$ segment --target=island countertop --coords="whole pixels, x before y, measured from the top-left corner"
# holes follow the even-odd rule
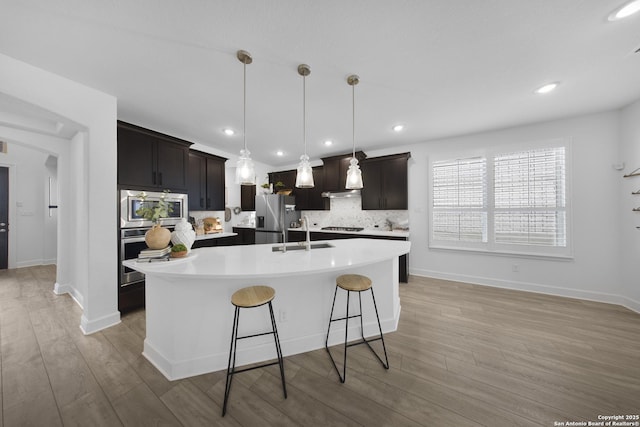
[[[188,257],[169,261],[151,262],[123,261],[124,265],[148,275],[160,275],[164,277],[221,278],[233,278],[242,279],[306,275],[333,270],[337,271],[371,264],[408,253],[410,249],[410,242],[366,239],[344,239],[346,240],[316,241],[312,244],[327,243],[332,247],[307,250],[289,250],[285,253],[273,251],[271,248],[283,246],[279,244],[243,245],[221,247],[201,248],[193,250]],[[288,246],[299,246],[299,243],[288,243]]]

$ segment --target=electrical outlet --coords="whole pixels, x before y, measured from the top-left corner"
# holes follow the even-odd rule
[[[512,272],[519,272],[519,265],[517,264],[513,264],[512,267]]]
[[[287,322],[288,318],[287,312],[285,310],[281,309],[279,311],[279,321],[282,322]]]

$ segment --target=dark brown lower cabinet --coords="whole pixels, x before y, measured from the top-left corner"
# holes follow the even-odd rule
[[[193,249],[208,247],[229,246],[237,244],[237,236],[228,236],[226,237],[215,238],[196,240],[191,248]]]
[[[405,241],[409,239],[401,236],[386,236],[346,233],[335,233],[319,232],[315,231],[310,233],[310,237],[311,241],[328,240],[359,238],[366,238],[384,240],[400,240]],[[409,260],[408,253],[399,257],[399,282],[408,283],[409,273]],[[289,241],[294,242],[305,241],[305,232],[301,230],[289,230]]]
[[[236,244],[241,245],[248,245],[255,244],[255,229],[251,228],[241,227],[233,227],[233,233],[237,233],[236,240]]]

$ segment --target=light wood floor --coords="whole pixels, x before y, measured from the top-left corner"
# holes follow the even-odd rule
[[[470,426],[554,425],[554,421],[596,421],[598,415],[640,414],[640,315],[618,306],[415,277],[401,288],[402,314],[398,332],[385,335],[392,369],[384,371],[364,346],[350,347],[346,384],[340,384],[324,350],[288,357],[285,362],[289,399],[283,400],[277,366],[236,375],[226,418],[220,417],[224,388],[224,371],[170,383],[141,356],[145,326],[143,310],[123,316],[121,324],[86,337],[78,328],[81,311],[70,297],[53,295],[54,267],[46,266],[0,271],[0,321],[1,405],[0,426],[71,426],[220,425],[243,426],[289,425],[318,426],[347,425],[382,426]]]

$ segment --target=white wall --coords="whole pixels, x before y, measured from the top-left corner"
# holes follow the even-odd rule
[[[399,152],[410,151],[412,155],[409,164],[409,203],[412,247],[410,257],[410,270],[412,274],[504,287],[604,301],[622,304],[640,311],[640,300],[637,294],[626,294],[622,281],[621,247],[619,229],[620,173],[611,166],[619,161],[620,114],[614,111],[531,125],[377,151],[366,151],[370,157]],[[566,137],[572,141],[572,228],[574,257],[570,260],[539,259],[428,249],[428,156],[448,153],[475,147],[489,147],[549,140]],[[637,149],[638,116],[637,112],[635,116],[636,144]],[[636,164],[640,167],[640,158],[635,151]],[[512,272],[514,263],[518,266],[518,272]]]
[[[15,192],[11,196],[13,202],[9,207],[14,219],[10,226],[13,232],[12,236],[19,236],[11,245],[13,261],[9,266],[10,268],[23,267],[51,263],[51,254],[45,243],[55,238],[55,230],[48,229],[45,219],[46,210],[44,205],[45,191],[44,183],[46,174],[45,163],[48,157],[47,153],[14,143],[8,146],[8,152],[0,155],[0,165],[14,168],[13,179],[11,191]],[[55,252],[52,257],[55,263]]]
[[[117,227],[116,159],[117,148],[116,139],[117,107],[115,97],[100,92],[4,55],[0,54],[0,92],[66,118],[85,127],[88,131],[79,133],[70,141],[53,145],[26,133],[0,127],[0,135],[10,141],[16,141],[31,145],[39,144],[58,157],[59,199],[57,292],[70,292],[83,307],[80,326],[85,333],[91,333],[119,322],[120,317],[117,308],[117,237],[114,231]]]
[[[640,190],[640,176],[636,177],[623,178],[622,175],[627,174],[640,167],[640,100],[622,110],[621,117],[620,161],[625,163],[625,168],[618,174],[621,203],[620,222],[621,246],[621,256],[623,263],[622,280],[625,294],[631,299],[637,302],[640,301],[640,264],[639,260],[640,250],[640,229],[635,229],[640,226],[640,213],[631,210],[640,207],[640,195],[631,195],[631,193]]]

